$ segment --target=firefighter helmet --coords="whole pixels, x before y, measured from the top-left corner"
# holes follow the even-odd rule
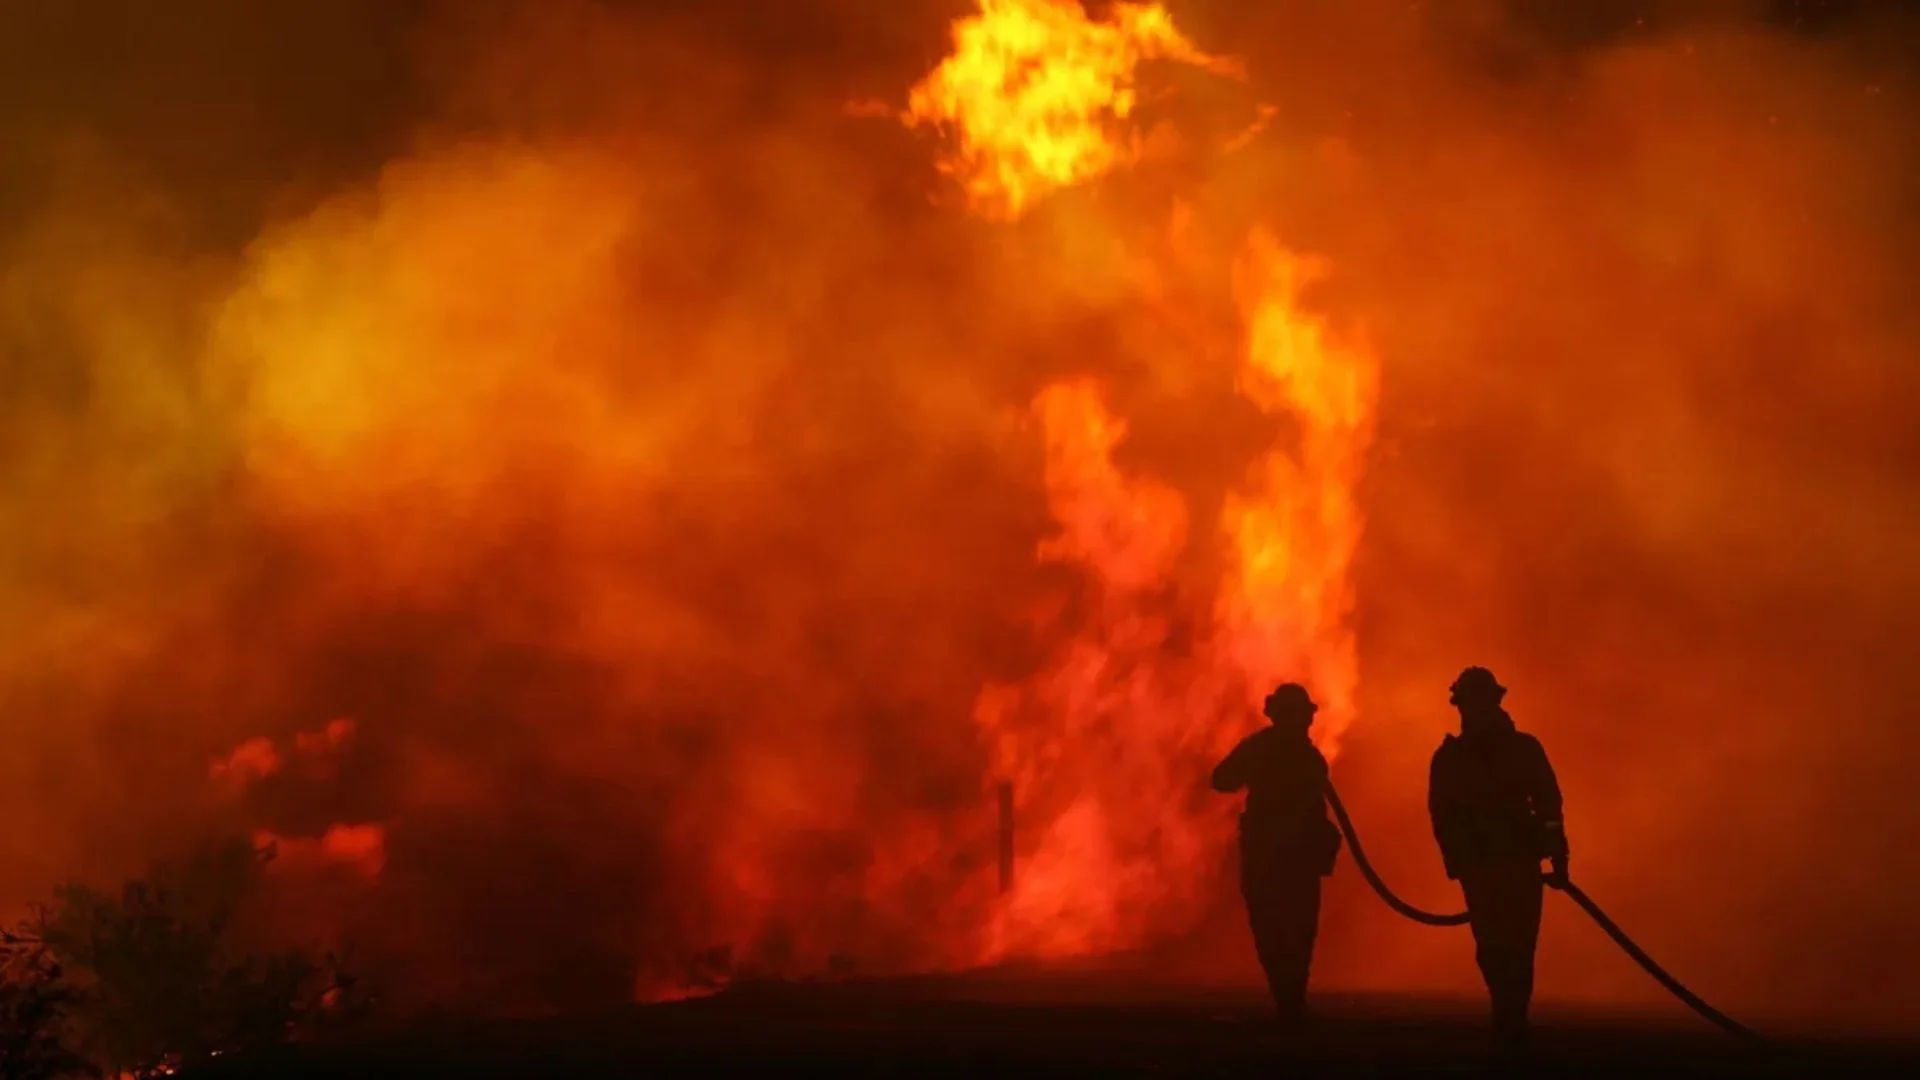
[[[1495,704],[1502,700],[1507,690],[1488,668],[1473,665],[1463,670],[1450,687],[1450,702],[1455,705]]]

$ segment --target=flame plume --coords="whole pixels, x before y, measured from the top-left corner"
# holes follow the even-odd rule
[[[1058,533],[1038,546],[1039,560],[1076,567],[1089,584],[1086,610],[1046,669],[1020,685],[988,687],[975,710],[997,767],[1020,791],[1026,843],[1016,885],[989,934],[988,955],[1066,956],[1129,947],[1192,921],[1231,824],[1224,802],[1196,792],[1207,765],[1242,734],[1261,697],[1281,679],[1306,681],[1325,708],[1315,738],[1330,757],[1354,714],[1358,672],[1353,632],[1351,567],[1363,524],[1355,492],[1371,440],[1379,369],[1366,349],[1342,343],[1301,304],[1301,289],[1325,271],[1256,228],[1246,237],[1230,278],[1242,318],[1240,392],[1259,410],[1289,424],[1297,437],[1283,440],[1250,468],[1246,491],[1229,492],[1220,518],[1226,558],[1210,613],[1183,603],[1171,573],[1189,539],[1187,499],[1172,486],[1118,469],[1113,459],[1128,424],[1110,411],[1098,381],[1077,376],[1047,385],[1033,400],[1046,445],[1045,481]],[[1137,160],[1140,141],[1132,128],[1140,63],[1164,58],[1230,74],[1234,66],[1193,46],[1159,5],[1116,4],[1108,21],[1093,21],[1077,2],[981,0],[978,12],[954,26],[954,53],[913,91],[906,121],[948,125],[956,143],[941,167],[960,181],[976,214],[992,222],[1019,218],[1055,190],[1091,182]],[[1211,631],[1187,648],[1177,640],[1211,619]]]
[[[936,125],[953,131],[956,145],[940,167],[961,182],[975,211],[993,219],[1015,219],[1054,190],[1086,183],[1130,163],[1140,152],[1139,136],[1128,125],[1139,102],[1135,71],[1144,60],[1168,60],[1227,74],[1237,70],[1231,62],[1200,51],[1175,27],[1169,13],[1158,4],[1116,3],[1108,20],[1092,20],[1078,0],[981,0],[978,13],[958,20],[952,29],[953,53],[912,90],[905,117],[910,125]]]
[[[1290,254],[1265,232],[1252,234],[1236,268],[1235,288],[1247,324],[1241,391],[1264,411],[1290,417],[1298,427],[1294,445],[1278,447],[1253,467],[1252,491],[1230,494],[1221,519],[1234,557],[1233,572],[1221,591],[1216,613],[1235,665],[1256,694],[1285,678],[1305,681],[1323,708],[1313,733],[1330,759],[1353,718],[1358,677],[1357,649],[1352,631],[1352,565],[1364,522],[1356,493],[1372,438],[1379,390],[1379,364],[1364,346],[1335,341],[1321,321],[1300,309],[1300,290],[1326,271],[1322,265]]]

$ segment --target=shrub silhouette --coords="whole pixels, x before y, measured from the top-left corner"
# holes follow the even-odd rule
[[[60,1080],[67,1077],[98,1077],[99,1071],[73,1047],[73,1015],[80,1002],[80,995],[63,976],[63,970],[42,941],[11,933],[0,934],[0,1068],[9,1080]]]
[[[325,965],[297,951],[252,954],[234,931],[237,917],[256,895],[272,851],[238,839],[205,847],[178,861],[157,863],[145,878],[125,884],[116,894],[73,884],[57,890],[53,903],[41,909],[32,928],[51,960],[64,970],[59,1011],[72,1018],[80,1049],[109,1075],[157,1076],[216,1055],[284,1041],[330,989]]]

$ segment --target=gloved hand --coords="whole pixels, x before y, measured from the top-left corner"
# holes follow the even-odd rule
[[[1551,863],[1551,870],[1546,879],[1548,885],[1556,889],[1563,889],[1568,882],[1568,860],[1566,855],[1559,855],[1552,858]]]

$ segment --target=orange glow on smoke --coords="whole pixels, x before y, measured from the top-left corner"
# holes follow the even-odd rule
[[[332,825],[317,837],[286,837],[263,829],[254,835],[256,847],[273,849],[276,857],[270,868],[276,872],[309,873],[334,867],[346,867],[367,878],[377,878],[386,865],[386,829],[377,822]]]
[[[386,1009],[561,1010],[708,992],[744,977],[866,976],[1139,949],[1157,978],[1256,978],[1230,875],[1235,804],[1204,783],[1275,681],[1302,679],[1324,706],[1315,729],[1384,874],[1424,908],[1455,905],[1420,805],[1427,756],[1454,721],[1443,687],[1465,663],[1491,664],[1562,771],[1583,881],[1652,951],[1719,1005],[1909,1020],[1919,993],[1899,838],[1915,831],[1909,646],[1920,601],[1915,280],[1913,83],[1868,18],[1816,35],[1748,23],[1759,5],[1686,5],[1623,36],[1553,5],[1017,0],[787,4],[512,0],[503,4],[200,5],[143,49],[105,58],[80,22],[0,18],[19,51],[0,235],[0,916],[22,916],[66,879],[109,886],[220,833],[279,847],[246,927],[292,944],[352,942]],[[1343,867],[1331,882],[1317,986],[1480,995],[1466,938],[1405,924]],[[1662,991],[1558,904],[1541,951],[1541,995],[1653,1003]],[[1015,789],[1014,888],[1001,892],[995,830],[1000,782]],[[1726,846],[1729,819],[1769,842]]]
[[[216,779],[244,785],[280,774],[291,762],[311,773],[326,773],[355,737],[356,725],[352,719],[338,718],[316,730],[296,732],[283,746],[266,737],[253,737],[242,742],[229,753],[209,764],[209,774]]]
[[[292,765],[307,779],[332,780],[340,757],[354,738],[356,726],[352,719],[338,718],[315,730],[296,732],[285,748],[264,737],[249,738],[228,755],[213,762],[209,771],[214,778],[227,781],[234,793],[244,796],[247,786],[281,775]],[[272,868],[277,873],[309,873],[336,867],[349,867],[369,879],[378,877],[386,863],[386,827],[378,823],[333,823],[316,835],[288,836],[267,828],[253,831],[256,848],[270,848],[276,853]]]
[[[282,768],[282,757],[270,739],[255,737],[240,743],[230,754],[211,763],[208,772],[216,780],[228,780],[241,785],[273,775]]]
[[[470,986],[471,938],[436,936],[469,895],[507,893],[528,909],[559,893],[602,904],[570,947],[635,963],[603,977],[650,998],[706,991],[748,970],[780,974],[1073,956],[1129,949],[1191,928],[1211,900],[1236,808],[1203,786],[1212,762],[1260,721],[1258,701],[1280,679],[1307,680],[1326,707],[1316,733],[1329,755],[1353,717],[1357,667],[1349,615],[1360,515],[1354,495],[1372,435],[1378,366],[1308,312],[1300,292],[1321,270],[1260,230],[1185,203],[1086,214],[1021,251],[1023,285],[1172,330],[1143,362],[1213,379],[1264,434],[1221,473],[1226,500],[1129,453],[1157,401],[1124,393],[1095,361],[1063,363],[994,400],[971,401],[912,370],[889,398],[837,400],[825,389],[785,412],[787,365],[851,348],[840,319],[872,319],[888,305],[864,299],[830,321],[816,315],[852,229],[809,211],[753,230],[764,267],[728,266],[716,301],[699,290],[672,152],[571,140],[460,144],[389,166],[373,185],[262,235],[212,312],[195,373],[226,410],[250,513],[300,567],[273,617],[280,669],[246,643],[194,674],[259,691],[252,716],[353,709],[353,715],[235,740],[205,768],[221,784],[219,808],[280,853],[272,868],[292,894],[318,875],[308,907],[365,918],[423,971]],[[1140,109],[1150,60],[1235,76],[1237,67],[1194,46],[1159,5],[1117,4],[1099,21],[1073,2],[984,0],[894,120],[947,134],[939,159],[979,221],[946,214],[942,228],[1000,237],[1062,192],[1143,173]],[[1037,489],[1050,522],[948,523],[1007,567],[1031,560],[1037,584],[1009,601],[920,550],[944,539],[893,511],[897,488],[786,491],[829,437],[828,409],[872,425],[903,401],[956,430],[927,452],[928,473],[981,450],[1006,401],[1023,399],[1037,470],[986,480],[962,512],[988,518]],[[1012,781],[1018,816],[1015,889],[998,893],[991,786]],[[963,613],[1001,639],[1025,612],[1035,633],[1004,666],[952,627]],[[978,319],[1022,334],[1029,315],[984,298]],[[333,654],[376,633],[371,676]],[[838,181],[815,162],[776,162],[829,191]],[[900,644],[873,627],[892,616],[928,628]],[[796,343],[821,321],[838,327],[817,356]],[[554,865],[588,867],[586,883],[546,881]],[[890,616],[901,590],[918,590],[928,607]],[[986,360],[981,344],[946,358],[965,371]],[[891,465],[854,439],[863,468]],[[1167,212],[1171,236],[1139,227]]]
[[[318,731],[296,733],[295,746],[298,752],[307,755],[317,755],[337,753],[353,738],[355,731],[355,722],[348,718],[337,718]]]
[[[1015,784],[1025,838],[1013,893],[994,918],[987,955],[1065,956],[1129,947],[1188,923],[1197,912],[1232,825],[1232,807],[1200,789],[1208,765],[1248,729],[1267,690],[1286,678],[1307,681],[1324,707],[1314,736],[1330,757],[1352,719],[1358,678],[1350,573],[1362,526],[1355,494],[1372,434],[1379,368],[1367,350],[1344,345],[1301,305],[1300,291],[1322,270],[1256,229],[1245,241],[1231,279],[1242,317],[1240,392],[1295,431],[1251,467],[1246,490],[1228,493],[1220,534],[1189,535],[1187,505],[1177,488],[1120,470],[1113,457],[1128,431],[1091,378],[1070,378],[1043,388],[1032,404],[1045,442],[1045,485],[1058,531],[1037,548],[1040,560],[1076,567],[1090,584],[1085,614],[1045,671],[1018,685],[990,687],[979,698],[975,718],[992,746],[994,767]],[[958,143],[946,166],[966,188],[976,211],[990,219],[1017,217],[1055,190],[1091,180],[1133,160],[1134,143],[1124,127],[1136,101],[1135,67],[1145,59],[1168,58],[1228,70],[1187,41],[1159,6],[1116,5],[1112,23],[1091,22],[1077,3],[981,1],[980,12],[955,27],[955,52],[915,92],[909,123],[934,116],[955,126]],[[1173,584],[1174,563],[1193,541],[1225,543],[1227,568],[1209,612],[1196,611]]]
[[[990,947],[995,954],[1063,955],[1119,947],[1138,939],[1166,916],[1167,890],[1192,883],[1212,830],[1195,830],[1195,817],[1218,823],[1219,815],[1193,805],[1195,753],[1203,755],[1220,741],[1209,671],[1170,661],[1166,653],[1174,622],[1160,595],[1173,560],[1185,542],[1185,505],[1179,493],[1154,481],[1126,476],[1110,460],[1126,426],[1109,412],[1094,381],[1080,380],[1048,386],[1033,404],[1045,434],[1048,499],[1061,531],[1039,545],[1040,558],[1074,564],[1092,580],[1086,627],[1060,651],[1048,669],[1021,686],[990,688],[979,701],[975,717],[994,744],[994,766],[1015,784],[1021,829],[1028,838],[1016,875],[1016,890],[1002,912]]]

